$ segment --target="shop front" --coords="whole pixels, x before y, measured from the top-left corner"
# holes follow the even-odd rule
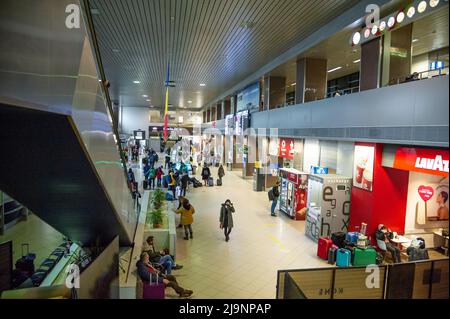
[[[279,206],[280,210],[286,214],[291,218],[297,220],[305,220],[306,214],[307,195],[308,185],[308,174],[299,171],[295,169],[283,168],[279,170],[281,182],[280,189],[280,202]]]
[[[358,143],[355,147],[350,229],[355,231],[362,222],[367,223],[367,233],[374,243],[373,237],[378,225],[382,224],[403,237],[406,246],[409,240],[418,237],[424,238],[428,248],[434,247],[438,248],[445,245],[441,230],[448,230],[448,207],[449,185],[448,178],[449,154],[448,149],[437,148],[414,147],[395,145],[388,145],[365,143]]]

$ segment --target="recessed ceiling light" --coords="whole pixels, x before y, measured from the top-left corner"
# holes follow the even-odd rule
[[[296,83],[292,83],[291,86],[296,86]]]
[[[387,24],[389,28],[392,28],[395,24],[395,16],[394,18],[393,16],[389,18]]]
[[[374,25],[371,31],[372,35],[376,35],[378,31],[378,26],[376,25]]]
[[[361,60],[362,59],[358,59],[352,62],[355,63],[355,64],[360,62]]]
[[[121,50],[115,48],[111,50],[115,53],[119,53],[120,51]]]
[[[353,35],[352,39],[352,43],[355,45],[359,44],[361,38],[361,34],[359,32],[355,32]]]
[[[385,30],[386,26],[386,22],[385,21],[381,21],[383,22],[380,22],[379,28],[381,32]]]
[[[368,27],[364,32],[364,37],[367,38],[370,36],[371,32],[371,31]]]
[[[420,40],[418,39],[414,39],[413,38],[412,43],[418,42]]]
[[[142,95],[142,97],[147,98],[148,96],[149,95],[144,95],[146,94]]]
[[[422,13],[426,10],[427,6],[427,2],[425,1],[421,1],[418,6],[418,10],[416,10],[420,13]]]
[[[190,100],[187,102],[190,104],[193,102]]]
[[[201,87],[205,87],[207,85],[204,83],[200,83],[200,84]]]
[[[404,20],[405,16],[404,12],[399,12],[397,16],[397,21],[398,23],[402,23]]]
[[[149,102],[152,100],[148,99],[145,101]]]
[[[342,68],[341,66],[334,68],[327,71],[329,73],[336,71]]]
[[[142,82],[136,80],[132,82],[135,84],[138,84]]]
[[[408,18],[412,18],[413,17],[415,13],[415,9],[414,6],[412,6],[407,10],[407,14]]]
[[[430,7],[434,8],[435,7],[439,4],[439,0],[431,0],[429,1]]]

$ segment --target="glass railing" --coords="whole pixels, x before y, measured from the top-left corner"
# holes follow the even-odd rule
[[[337,267],[293,270],[278,270],[276,299],[449,299],[449,258],[413,262],[407,262],[398,264],[376,265],[365,267],[347,267],[341,268]]]

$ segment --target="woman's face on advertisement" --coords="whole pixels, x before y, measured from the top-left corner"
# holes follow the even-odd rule
[[[443,204],[444,202],[444,201],[443,197],[441,193],[438,193],[436,200],[437,203],[439,204]]]

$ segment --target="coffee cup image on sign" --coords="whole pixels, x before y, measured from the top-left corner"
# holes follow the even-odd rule
[[[366,166],[367,160],[367,159],[365,160],[361,160],[356,166],[356,172],[355,179],[356,183],[360,184],[362,183],[363,175]]]
[[[365,169],[363,173],[362,182],[362,188],[368,190],[372,190],[372,187],[373,175],[371,170]]]

